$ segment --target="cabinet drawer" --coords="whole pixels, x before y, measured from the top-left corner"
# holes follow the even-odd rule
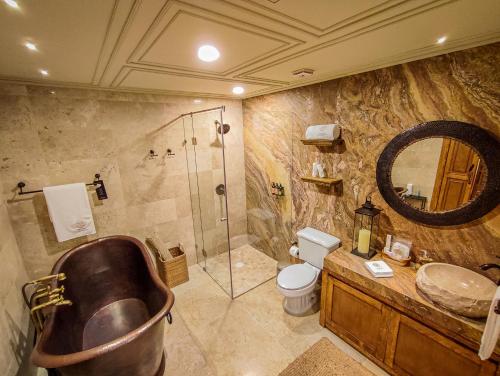
[[[390,309],[380,302],[366,295],[338,280],[328,275],[328,295],[326,301],[326,312],[325,319],[327,327],[349,342],[378,359],[383,360],[384,358],[387,335],[387,325],[390,312]]]
[[[417,322],[403,315],[398,316],[399,324],[389,343],[386,364],[392,368],[397,374],[417,376],[459,376],[495,375],[496,365],[488,361],[481,361],[473,351],[459,345],[436,332]]]

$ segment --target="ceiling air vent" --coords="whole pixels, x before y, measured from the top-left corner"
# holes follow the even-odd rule
[[[314,71],[313,69],[303,68],[292,72],[293,76],[300,78],[302,78],[309,77],[313,75]]]

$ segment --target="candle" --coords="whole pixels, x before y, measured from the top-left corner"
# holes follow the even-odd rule
[[[370,231],[367,229],[362,229],[359,231],[358,242],[358,252],[361,253],[366,254],[369,252],[370,238]]]

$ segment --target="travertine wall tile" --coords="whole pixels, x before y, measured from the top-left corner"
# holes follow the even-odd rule
[[[5,201],[0,199],[0,258],[2,267],[0,275],[0,333],[0,363],[2,367],[2,374],[8,376],[21,375],[36,375],[35,367],[31,367],[29,360],[30,351],[32,344],[32,333],[29,328],[29,312],[21,296],[21,287],[28,279],[27,275],[10,221]]]
[[[242,109],[240,100],[204,100],[202,104],[193,105],[193,98],[106,92],[95,90],[68,89],[5,84],[0,86],[0,176],[8,211],[23,262],[29,277],[34,278],[48,273],[56,260],[67,250],[87,240],[114,234],[126,234],[139,237],[158,236],[168,242],[180,241],[185,245],[190,265],[196,262],[195,238],[191,208],[190,179],[193,183],[194,154],[184,148],[184,139],[188,140],[188,148],[193,132],[198,141],[196,162],[198,166],[204,224],[207,229],[220,228],[221,211],[214,192],[214,181],[223,182],[221,136],[217,134],[215,121],[220,119],[217,111],[194,118],[192,127],[189,119],[177,122],[168,127],[162,126],[182,113],[225,105],[224,122],[231,124],[231,132],[225,136],[228,180],[228,191],[237,190],[237,194],[231,193],[228,201],[230,212],[235,218],[235,225],[229,228],[237,235],[246,230],[246,202],[240,198],[244,187]],[[43,195],[16,196],[16,185],[19,180],[25,180],[27,190],[40,188],[50,185],[92,181],[95,173],[100,173],[110,198],[101,202],[90,188],[89,193],[97,234],[60,243],[56,239]],[[148,153],[153,149],[158,156],[152,159]],[[167,155],[168,148],[175,155]]]
[[[500,244],[500,212],[499,208],[480,220],[461,226],[446,228],[423,226],[405,219],[388,207],[378,191],[375,176],[376,162],[384,147],[394,136],[415,125],[426,121],[442,119],[463,121],[475,124],[500,136],[500,43],[490,45],[369,72],[264,96],[244,100],[244,120],[247,206],[249,235],[256,241],[256,246],[277,259],[286,259],[290,241],[298,229],[311,226],[338,236],[348,248],[351,243],[354,209],[362,203],[367,195],[371,194],[376,205],[383,209],[381,238],[390,233],[412,239],[416,250],[426,249],[435,260],[462,265],[478,270],[477,265],[486,262],[495,262]],[[333,150],[321,150],[312,146],[305,146],[300,142],[309,124],[339,123],[346,146]],[[310,174],[312,163],[318,159],[325,164],[328,175],[343,179],[341,194],[302,182],[300,176]],[[271,181],[283,182],[287,197],[276,199],[269,194]]]

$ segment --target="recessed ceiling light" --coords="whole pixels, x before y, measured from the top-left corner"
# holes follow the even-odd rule
[[[57,93],[53,90],[51,90],[50,93],[51,95],[55,95]]]
[[[37,51],[37,48],[35,44],[30,42],[27,42],[23,45],[25,45],[25,47],[32,51]]]
[[[200,60],[207,62],[212,62],[216,60],[220,57],[220,54],[217,48],[213,46],[209,45],[202,45],[198,50],[198,56]]]
[[[447,39],[446,35],[441,37],[437,39],[437,44],[443,44]]]
[[[196,104],[198,104],[202,103],[202,100],[201,99],[195,99],[192,101]]]
[[[4,0],[5,3],[9,6],[16,9],[19,9],[19,6],[15,0]]]
[[[244,88],[240,86],[234,86],[232,90],[233,94],[239,95],[244,93]]]
[[[42,74],[44,76],[48,76],[48,74],[49,74],[47,70],[43,69],[41,69],[39,70],[40,74]]]

